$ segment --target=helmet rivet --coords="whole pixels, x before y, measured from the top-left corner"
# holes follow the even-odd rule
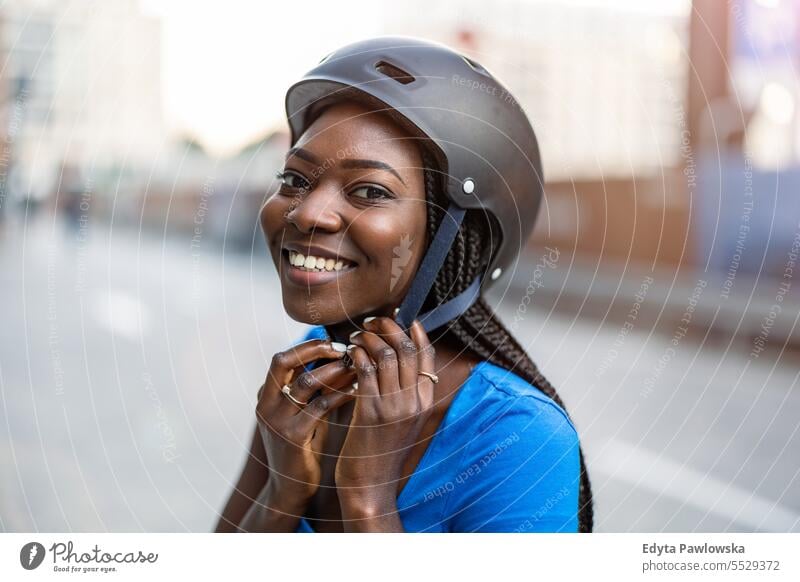
[[[463,192],[467,194],[471,194],[473,193],[475,188],[475,184],[473,180],[468,178],[463,183],[462,188]]]
[[[491,279],[494,280],[498,279],[502,273],[502,269],[498,267],[493,271],[491,275]]]

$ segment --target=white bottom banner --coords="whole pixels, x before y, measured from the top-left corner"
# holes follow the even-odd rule
[[[450,580],[477,580],[542,579],[569,580],[600,575],[619,580],[800,580],[799,534],[390,534],[76,534],[0,534],[0,581],[57,579],[152,580],[175,580],[193,576],[224,579],[229,582],[241,580],[312,580],[315,576],[326,582],[367,580],[420,582],[439,575]]]

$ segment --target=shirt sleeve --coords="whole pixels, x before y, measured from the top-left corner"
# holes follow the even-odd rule
[[[557,404],[526,396],[511,399],[503,411],[487,422],[467,448],[460,473],[454,479],[453,488],[444,517],[449,520],[451,532],[576,532],[578,525],[577,515],[580,478],[579,438],[575,429],[563,410]]]
[[[311,326],[304,332],[302,336],[292,342],[291,346],[295,346],[308,340],[315,339],[325,339],[327,335],[323,326]]]

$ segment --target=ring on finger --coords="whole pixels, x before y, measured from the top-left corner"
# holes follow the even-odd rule
[[[308,403],[300,401],[294,397],[291,393],[291,388],[289,385],[285,385],[281,388],[281,392],[292,401],[296,404],[300,406],[304,406]]]
[[[423,375],[431,379],[434,384],[438,383],[439,382],[439,378],[436,374],[428,372],[422,371],[418,371],[418,375]]]

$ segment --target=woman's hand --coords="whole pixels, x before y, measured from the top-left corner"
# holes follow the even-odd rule
[[[350,386],[355,379],[355,372],[342,361],[345,346],[324,340],[310,340],[274,355],[266,380],[259,392],[256,413],[270,471],[267,483],[269,498],[285,511],[302,511],[319,487],[321,476],[320,455],[326,424],[321,421],[325,415],[353,397]],[[305,365],[317,359],[336,359],[307,372],[302,371]],[[284,385],[290,385],[292,397],[307,405],[298,405],[280,391]]]
[[[433,410],[434,396],[434,382],[419,371],[434,373],[434,352],[426,333],[420,323],[415,320],[409,330],[410,338],[396,322],[387,317],[378,317],[364,323],[364,331],[351,336],[353,347],[348,350],[357,373],[358,391],[352,420],[336,466],[336,484],[344,518],[383,515],[396,511],[396,498],[404,464],[414,445],[418,443],[421,431]],[[395,523],[400,523],[395,514]]]

